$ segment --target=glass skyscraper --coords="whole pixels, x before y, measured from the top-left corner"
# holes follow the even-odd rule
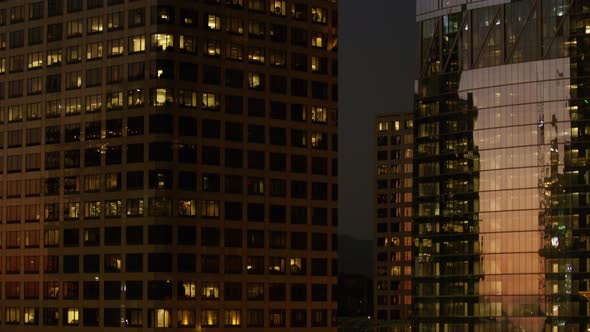
[[[418,331],[585,331],[589,328],[586,301],[579,293],[588,290],[589,267],[590,181],[590,93],[587,82],[590,69],[590,1],[568,0],[478,1],[474,0],[432,1],[418,0],[419,46],[418,101],[415,113],[414,220],[413,322]]]

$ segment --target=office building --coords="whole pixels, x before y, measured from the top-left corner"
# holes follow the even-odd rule
[[[409,320],[411,313],[412,301],[412,212],[413,132],[413,113],[389,113],[378,115],[376,119],[375,187],[375,219],[374,232],[375,236],[374,249],[374,318],[380,320]]]
[[[579,292],[588,291],[589,251],[589,184],[590,130],[588,112],[590,91],[586,83],[589,65],[590,31],[588,1],[494,1],[482,0],[437,2],[421,0],[416,3],[420,50],[418,90],[418,103],[415,113],[414,222],[414,300],[413,321],[417,331],[585,331],[590,327],[587,312],[588,304]]]
[[[283,0],[0,0],[0,98],[1,131],[0,330],[41,331],[119,331],[209,331],[244,330],[335,331],[336,238],[337,17],[336,0],[289,1]]]

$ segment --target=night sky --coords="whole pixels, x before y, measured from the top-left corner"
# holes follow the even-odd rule
[[[416,45],[415,0],[339,0],[339,11],[339,103],[339,213],[340,219],[339,234],[366,240],[373,239],[373,219],[374,135],[373,124],[376,113],[412,111],[416,60]]]

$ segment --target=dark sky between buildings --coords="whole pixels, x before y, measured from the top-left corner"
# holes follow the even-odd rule
[[[415,0],[339,0],[339,104],[339,213],[340,219],[339,234],[365,240],[373,239],[373,220],[374,132],[375,113],[412,111],[416,60],[416,45]]]

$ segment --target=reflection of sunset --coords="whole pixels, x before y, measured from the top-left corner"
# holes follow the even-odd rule
[[[494,80],[489,79],[492,69],[473,70],[464,72],[461,80],[460,97],[467,99],[470,92],[479,116],[474,132],[474,142],[480,154],[479,195],[480,203],[479,220],[481,258],[484,277],[479,281],[480,310],[479,314],[485,316],[514,316],[513,323],[528,330],[541,330],[544,323],[545,263],[539,253],[543,246],[543,227],[539,215],[544,211],[541,201],[545,199],[544,185],[548,177],[547,170],[552,161],[556,164],[555,151],[565,151],[564,144],[569,142],[570,123],[565,101],[569,96],[568,77],[554,77],[556,72],[567,72],[569,61],[559,60],[494,67]],[[557,153],[558,166],[553,169],[563,174],[564,153]],[[548,75],[543,83],[538,83],[539,75]]]

